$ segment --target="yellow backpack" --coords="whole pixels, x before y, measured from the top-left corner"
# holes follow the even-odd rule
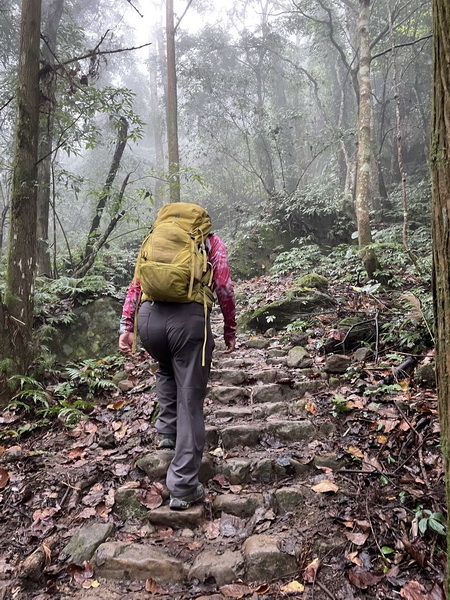
[[[188,203],[177,202],[164,205],[159,211],[149,234],[140,248],[135,269],[135,278],[139,278],[142,291],[142,301],[149,300],[160,302],[174,302],[185,303],[194,301],[203,304],[205,311],[205,332],[207,311],[212,307],[214,300],[212,285],[213,272],[211,264],[207,260],[206,239],[211,231],[211,222],[207,211],[199,205]]]

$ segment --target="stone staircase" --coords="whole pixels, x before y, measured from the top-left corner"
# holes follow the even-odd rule
[[[252,584],[277,581],[298,575],[305,559],[305,552],[312,556],[324,543],[323,539],[308,540],[308,532],[315,532],[325,517],[321,508],[323,501],[310,489],[323,475],[323,469],[336,469],[339,465],[331,440],[335,425],[328,419],[318,416],[313,408],[312,399],[328,388],[325,377],[313,368],[309,358],[305,368],[287,366],[287,356],[292,344],[284,344],[277,338],[239,339],[238,349],[231,355],[221,352],[221,318],[215,313],[216,348],[205,407],[207,442],[199,476],[206,489],[205,502],[182,512],[168,510],[167,492],[161,487],[174,451],[151,448],[136,460],[135,467],[146,476],[148,484],[144,502],[142,488],[137,482],[126,483],[115,490],[115,523],[91,525],[72,539],[65,551],[70,560],[79,564],[90,552],[96,578],[119,580],[151,580],[158,586],[188,585],[206,585],[212,590],[237,581]],[[163,495],[164,503],[158,507],[158,495]]]

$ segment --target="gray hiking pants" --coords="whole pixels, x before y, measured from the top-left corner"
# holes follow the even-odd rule
[[[156,375],[156,386],[160,412],[156,425],[158,433],[176,436],[175,454],[168,469],[166,480],[167,488],[173,497],[182,498],[194,492],[198,485],[198,473],[200,468],[205,441],[205,429],[203,407],[214,344],[208,314],[205,364],[202,368],[202,352],[204,341],[205,324],[204,307],[198,303],[158,303],[144,302],[140,308],[138,316],[138,330],[143,346],[160,365]]]

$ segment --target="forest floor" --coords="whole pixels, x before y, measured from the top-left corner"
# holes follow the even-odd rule
[[[94,408],[78,425],[68,429],[59,421],[17,438],[14,432],[28,419],[18,407],[1,414],[0,479],[0,599],[140,600],[153,596],[160,599],[210,598],[338,600],[374,599],[443,600],[442,586],[445,557],[443,468],[439,445],[436,390],[417,384],[412,373],[397,379],[394,363],[381,351],[358,361],[353,352],[348,355],[349,365],[341,374],[329,373],[324,341],[343,338],[336,326],[337,312],[314,316],[302,342],[312,363],[308,368],[288,367],[286,356],[299,337],[238,335],[238,349],[231,355],[225,355],[220,340],[220,318],[214,314],[217,344],[205,410],[208,433],[204,505],[179,514],[168,510],[163,477],[150,477],[151,467],[138,467],[140,458],[157,456],[152,419],[155,415],[154,366],[144,353],[122,365],[128,385],[98,394]],[[156,548],[166,557],[153,576],[147,575],[140,556],[125,567],[115,558],[107,569],[98,553],[91,560],[72,562],[67,559],[67,543],[80,531],[100,524],[111,524],[110,537],[122,548]],[[373,315],[381,306],[375,298],[342,288],[332,291],[339,300],[339,314]],[[240,298],[262,304],[279,296],[282,286],[263,278],[237,286]],[[132,490],[145,514],[124,515],[117,501]],[[168,562],[184,574],[159,580]],[[204,564],[213,551],[217,564]],[[48,380],[48,394],[56,383]]]

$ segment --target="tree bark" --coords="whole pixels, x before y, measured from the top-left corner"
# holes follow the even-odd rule
[[[378,267],[378,262],[374,251],[368,247],[372,243],[371,226],[369,214],[369,205],[371,162],[371,88],[370,72],[371,54],[369,40],[370,6],[370,0],[359,0],[360,8],[359,31],[359,101],[358,134],[357,172],[355,202],[359,247],[365,270],[371,280]]]
[[[105,183],[99,197],[93,219],[92,220],[83,258],[81,262],[77,266],[72,276],[75,277],[82,277],[88,271],[84,268],[88,264],[92,267],[91,259],[92,255],[98,253],[95,249],[96,242],[100,239],[101,235],[99,230],[102,216],[108,200],[111,194],[111,188],[114,182],[126,146],[128,133],[128,123],[124,117],[119,118],[119,124],[116,147]]]
[[[51,265],[48,234],[51,191],[51,171],[54,119],[54,114],[56,103],[55,95],[56,83],[56,74],[51,68],[46,71],[41,80],[41,90],[42,94],[39,142],[38,183],[37,202],[37,274],[51,276]],[[42,53],[46,65],[50,66],[56,62],[55,56],[57,35],[65,0],[53,0],[48,9],[45,29],[43,33],[44,42]]]
[[[180,201],[180,175],[179,170],[180,166],[178,136],[178,118],[177,95],[176,58],[175,57],[175,34],[173,4],[173,0],[166,0],[166,36],[167,80],[167,124],[169,175],[170,202],[176,202]]]
[[[434,56],[434,86],[431,153],[430,157],[433,189],[433,235],[434,297],[438,402],[441,431],[441,447],[445,465],[445,481],[447,506],[450,506],[450,238],[449,234],[450,226],[450,74],[449,67],[450,45],[450,6],[447,0],[433,0]],[[445,589],[446,597],[450,597],[450,553],[447,553],[447,563]],[[448,516],[447,531],[447,543],[450,548],[450,516]]]
[[[25,373],[29,366],[32,354],[31,349],[34,300],[34,288],[36,253],[36,216],[38,133],[40,95],[39,90],[39,62],[41,7],[41,0],[22,0],[21,35],[19,62],[18,108],[12,194],[11,201],[11,215],[9,245],[5,291],[0,308],[0,405],[8,399],[7,377],[11,372]]]

